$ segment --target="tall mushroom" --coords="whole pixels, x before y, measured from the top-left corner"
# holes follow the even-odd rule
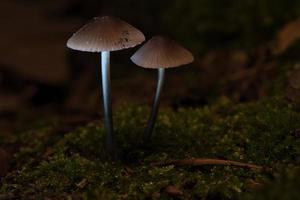
[[[114,152],[113,135],[113,126],[111,105],[110,94],[110,51],[115,51],[133,47],[141,43],[145,40],[143,33],[134,27],[120,19],[109,16],[103,16],[101,17],[97,17],[92,20],[80,29],[68,40],[67,45],[71,49],[88,52],[94,52],[101,53],[101,57],[102,85],[103,99],[104,113],[104,121],[106,132],[106,142],[107,148],[110,152]]]
[[[169,39],[161,36],[156,36],[151,39],[138,50],[130,59],[137,65],[146,68],[154,69],[158,69],[158,78],[156,92],[153,102],[152,110],[143,137],[144,142],[147,143],[151,138],[158,110],[159,105],[159,101],[164,80],[165,72],[165,68],[172,68],[191,63],[194,59],[192,54],[181,46]]]

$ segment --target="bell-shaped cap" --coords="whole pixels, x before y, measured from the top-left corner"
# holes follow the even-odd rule
[[[151,68],[155,69],[160,68],[168,68],[175,67],[191,63],[194,59],[193,55],[187,50],[175,42],[167,38],[160,36],[156,36],[151,39],[138,50],[130,59],[137,65],[146,68]]]
[[[91,52],[114,51],[133,47],[141,43],[145,40],[143,33],[134,27],[120,19],[108,16],[104,16],[100,17],[97,17],[85,25],[75,33],[73,35],[68,41],[67,44],[68,47],[75,50]]]

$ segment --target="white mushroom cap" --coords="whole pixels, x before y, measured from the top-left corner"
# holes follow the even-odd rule
[[[67,46],[72,49],[82,51],[92,52],[111,51],[115,51],[119,50],[133,47],[141,43],[145,40],[143,33],[134,27],[120,19],[108,16],[101,17],[97,17],[77,31],[67,42]]]
[[[130,59],[137,65],[146,68],[151,68],[155,69],[160,68],[168,68],[175,67],[191,63],[194,59],[193,55],[187,50],[173,41],[164,37],[160,36],[156,36],[151,39],[136,52]]]

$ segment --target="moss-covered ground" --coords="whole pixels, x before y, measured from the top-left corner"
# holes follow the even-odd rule
[[[5,145],[13,145],[17,146],[15,169],[2,180],[0,190],[3,198],[34,199],[193,199],[298,199],[299,172],[298,167],[300,163],[300,108],[280,98],[267,99],[254,103],[236,104],[225,98],[221,98],[215,105],[199,108],[174,110],[163,108],[160,113],[152,142],[149,146],[141,145],[141,138],[149,109],[136,106],[125,106],[115,111],[114,117],[116,142],[118,146],[119,159],[113,162],[109,159],[104,149],[104,131],[101,123],[97,120],[61,131],[64,120],[50,120],[43,119],[26,129],[18,131],[14,137],[1,142]],[[259,165],[267,169],[261,171],[231,166],[178,166],[174,165],[162,166],[153,164],[168,162],[172,159],[205,158],[224,159]]]

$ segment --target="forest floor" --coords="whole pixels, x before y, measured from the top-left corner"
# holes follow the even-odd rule
[[[300,120],[299,107],[278,97],[264,100],[254,103],[235,104],[226,98],[222,98],[213,105],[201,108],[172,110],[163,108],[159,115],[152,142],[148,145],[142,145],[141,138],[149,109],[144,107],[134,106],[125,106],[117,110],[114,115],[115,127],[115,140],[118,147],[118,158],[112,161],[106,152],[103,144],[104,140],[104,131],[99,119],[73,118],[61,119],[57,116],[42,118],[35,123],[18,131],[10,137],[1,139],[3,151],[14,151],[15,158],[10,160],[9,173],[1,180],[0,193],[0,199],[36,199],[40,198],[65,199],[197,199],[272,199],[297,199],[298,186],[300,179],[299,173],[300,155]]]

